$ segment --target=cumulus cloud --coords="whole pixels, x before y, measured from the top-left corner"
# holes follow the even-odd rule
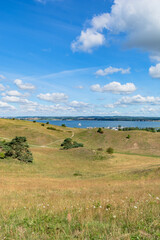
[[[19,79],[17,79],[13,82],[17,85],[16,86],[22,90],[31,90],[35,89],[35,86],[29,83],[23,83],[23,81]]]
[[[50,93],[42,94],[42,93],[37,96],[37,97],[42,100],[53,102],[55,103],[64,102],[68,100],[68,96],[66,94],[62,93]]]
[[[144,49],[148,51],[155,52],[160,51],[160,23],[160,16],[159,12],[160,6],[160,0],[154,0],[152,1],[148,0],[114,0],[114,4],[112,6],[110,14],[106,12],[98,16],[94,16],[90,23],[90,27],[85,30],[81,31],[80,36],[72,43],[72,47],[73,51],[83,51],[87,52],[92,50],[95,47],[102,46],[105,42],[105,36],[104,30],[106,30],[107,34],[117,35],[123,33],[125,34],[125,39],[129,47],[134,47]]]
[[[151,66],[149,69],[149,73],[152,78],[160,78],[160,63],[159,63],[155,66]]]
[[[91,86],[91,90],[95,92],[103,92],[101,93],[110,92],[116,94],[129,94],[135,91],[136,89],[135,85],[132,83],[127,83],[123,85],[121,83],[117,82],[112,82],[102,87],[98,84],[93,85]]]
[[[69,106],[76,108],[84,108],[89,107],[89,104],[88,103],[76,101],[73,101],[69,103]]]
[[[154,105],[160,105],[160,97],[149,96],[145,97],[144,97],[140,95],[136,95],[134,96],[130,96],[132,97],[126,96],[125,96],[118,100],[116,103],[112,104],[105,105],[104,107],[109,108],[113,108],[118,106],[122,107],[126,107],[128,105],[147,105],[145,104]]]
[[[4,91],[5,89],[4,85],[2,84],[0,84],[0,91]]]
[[[20,104],[31,105],[37,106],[37,103],[32,101],[30,101],[27,99],[21,97],[13,96],[4,96],[6,97],[2,97],[2,100],[5,102],[20,103]]]
[[[79,51],[92,52],[92,48],[94,48],[103,45],[105,41],[105,37],[100,33],[92,29],[88,29],[85,31],[81,31],[81,35],[74,41],[72,42],[71,47],[73,51],[74,52]]]
[[[11,91],[6,91],[6,94],[10,96],[22,96],[23,94],[16,90],[9,90]]]
[[[96,75],[100,76],[104,76],[112,74],[119,72],[121,72],[123,74],[129,74],[130,72],[130,68],[125,69],[121,68],[116,68],[111,66],[103,70],[101,69],[96,72]]]
[[[14,110],[17,109],[13,106],[5,102],[1,101],[0,102],[0,109],[9,110]]]

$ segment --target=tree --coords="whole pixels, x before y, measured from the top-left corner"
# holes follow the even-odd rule
[[[103,134],[103,132],[102,128],[99,128],[97,131],[98,133]]]
[[[29,149],[29,146],[27,142],[26,137],[15,137],[15,138],[11,140],[11,142],[4,144],[6,145],[5,148],[6,152],[5,154],[6,156],[10,156],[24,162],[33,162],[33,158],[32,154]]]
[[[60,125],[63,127],[66,127],[66,125],[64,124]]]

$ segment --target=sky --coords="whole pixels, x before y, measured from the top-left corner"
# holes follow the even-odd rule
[[[160,4],[160,0],[83,0],[79,1],[75,0],[6,0],[0,2],[0,117],[17,116],[160,116]]]

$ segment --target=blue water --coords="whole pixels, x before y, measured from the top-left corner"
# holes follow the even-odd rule
[[[60,126],[63,124],[64,124],[68,127],[77,128],[97,127],[118,127],[118,125],[121,125],[123,127],[134,127],[145,128],[147,127],[160,128],[160,122],[150,121],[105,121],[87,120],[69,121],[64,120],[58,121],[39,120],[38,120],[36,121],[44,123],[48,122],[51,124]],[[79,125],[80,124],[82,125]]]

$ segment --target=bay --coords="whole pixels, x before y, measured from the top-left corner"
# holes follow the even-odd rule
[[[104,127],[108,127],[112,128],[114,127],[118,127],[119,125],[123,127],[128,127],[149,128],[149,127],[156,128],[160,128],[160,122],[156,121],[106,121],[88,120],[80,120],[76,121],[74,120],[70,121],[66,120],[37,120],[37,122],[45,123],[48,122],[53,125],[62,126],[60,125],[64,124],[68,127],[75,128],[87,128]]]

